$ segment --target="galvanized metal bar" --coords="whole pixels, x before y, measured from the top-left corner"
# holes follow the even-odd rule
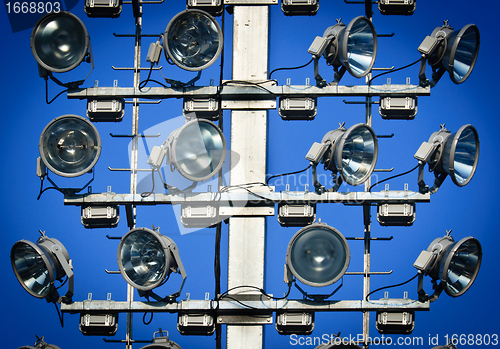
[[[136,301],[131,303],[118,301],[101,301],[97,300],[78,302],[74,302],[70,304],[61,304],[61,312],[66,313],[78,314],[83,313],[143,313],[147,312],[164,313],[194,313],[231,314],[235,315],[242,314],[248,315],[254,313],[273,313],[277,311],[311,312],[369,312],[381,310],[386,311],[399,311],[403,310],[430,311],[430,303],[407,299],[384,299],[367,301],[363,300],[348,300],[314,301],[300,299],[270,300],[265,297],[261,300],[247,300],[240,303],[233,300],[222,300],[218,301],[208,300],[185,300],[172,303],[160,302],[148,302]]]
[[[318,87],[310,85],[288,85],[274,86],[264,85],[265,89],[254,84],[232,86],[227,83],[221,88],[220,95],[223,101],[240,100],[250,100],[269,99],[270,96],[277,97],[289,96],[294,97],[350,97],[365,96],[398,97],[430,96],[430,87],[421,87],[417,85],[397,84],[346,86],[339,85],[335,86]],[[130,87],[99,87],[72,89],[67,92],[67,98],[72,99],[107,98],[135,98],[156,99],[179,98],[187,97],[194,98],[201,98],[216,97],[218,93],[218,86],[192,86],[183,88],[161,87],[150,87],[141,89]],[[253,78],[249,78],[244,81],[258,81]]]

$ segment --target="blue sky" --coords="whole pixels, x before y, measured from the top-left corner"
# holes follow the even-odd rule
[[[384,17],[374,8],[373,24],[379,34],[395,33],[393,38],[379,38],[375,67],[399,67],[419,59],[417,48],[423,39],[446,20],[457,30],[470,23],[477,24],[482,35],[479,57],[474,71],[465,83],[456,86],[446,74],[431,92],[431,97],[419,97],[417,117],[411,121],[385,121],[374,106],[372,126],[378,135],[395,133],[393,139],[380,139],[377,168],[394,168],[394,175],[408,170],[417,165],[413,154],[443,122],[452,133],[469,122],[477,128],[481,144],[478,168],[473,179],[466,187],[458,188],[448,178],[429,203],[417,205],[415,224],[411,227],[380,227],[372,207],[372,235],[376,237],[395,237],[389,242],[372,242],[372,271],[394,271],[390,276],[372,276],[372,289],[405,281],[416,273],[412,265],[420,252],[449,229],[457,241],[466,236],[475,236],[483,246],[483,263],[476,282],[466,294],[454,299],[443,293],[431,306],[431,312],[417,312],[414,333],[409,338],[422,337],[425,345],[409,347],[432,348],[429,339],[437,336],[442,346],[446,335],[499,335],[496,315],[500,309],[496,297],[499,283],[495,276],[498,238],[496,197],[499,166],[496,153],[499,126],[494,64],[500,52],[494,25],[500,5],[488,1],[489,7],[473,5],[469,1],[447,1],[437,6],[420,0],[413,16]],[[126,301],[126,283],[121,275],[107,275],[103,269],[118,270],[116,258],[118,240],[107,240],[106,235],[123,236],[128,230],[123,209],[117,229],[86,230],[80,222],[80,208],[63,205],[63,195],[49,190],[37,201],[40,183],[35,171],[40,133],[53,118],[67,114],[86,115],[86,102],[61,97],[50,105],[45,104],[45,87],[30,49],[31,28],[12,34],[5,10],[0,10],[0,39],[4,48],[0,63],[4,67],[3,138],[6,149],[0,153],[3,169],[1,175],[4,242],[0,249],[4,302],[1,324],[5,349],[34,344],[37,335],[64,349],[102,348],[118,345],[104,343],[101,337],[86,337],[79,332],[77,315],[65,315],[64,329],[60,326],[54,306],[27,294],[18,283],[10,265],[10,248],[19,239],[37,241],[39,229],[63,242],[73,261],[75,276],[75,301],[83,301],[91,292],[94,299],[105,299],[110,292],[113,300]],[[313,142],[320,142],[325,133],[338,127],[340,121],[348,127],[365,120],[364,105],[344,105],[343,98],[325,97],[318,100],[318,113],[314,121],[284,122],[274,109],[268,112],[267,171],[269,175],[302,169],[308,165],[304,157]],[[322,0],[318,14],[313,17],[285,17],[278,6],[271,6],[269,69],[302,65],[311,58],[307,51],[312,41],[340,17],[346,23],[365,12],[363,5],[348,5],[341,1]],[[215,230],[207,229],[181,234],[170,206],[138,207],[137,227],[160,226],[161,233],[172,238],[178,246],[188,277],[182,296],[189,292],[192,299],[203,299],[206,292],[214,295],[213,258]],[[115,79],[121,87],[133,86],[132,72],[113,71],[111,67],[133,66],[133,38],[114,38],[113,33],[134,33],[131,6],[126,4],[119,19],[93,19],[86,17],[81,0],[71,11],[83,21],[90,35],[96,67],[84,86],[89,87],[98,79],[100,86],[112,86]],[[130,134],[132,108],[128,104],[122,123],[97,124],[103,145],[92,188],[94,192],[104,192],[110,184],[115,193],[129,192],[129,174],[108,171],[107,167],[128,167],[128,139],[110,138],[109,134]],[[287,290],[282,278],[287,246],[298,228],[281,228],[274,217],[267,217],[265,291],[280,296]],[[170,332],[170,338],[185,348],[215,348],[215,337],[184,337],[177,332],[175,314],[156,314],[150,326],[143,325],[141,314],[134,317],[133,339],[148,341],[159,327]],[[320,204],[316,216],[348,237],[363,235],[362,208],[337,204]],[[362,313],[317,313],[313,338],[340,332],[344,338],[362,333]],[[161,35],[172,16],[185,9],[184,0],[167,0],[163,5],[145,5],[143,33]],[[182,100],[165,100],[158,105],[141,105],[139,130],[143,132],[182,114]],[[362,276],[345,276],[343,288],[333,297],[337,299],[362,299]],[[274,73],[280,85],[290,78],[292,84],[303,85],[307,77],[313,81],[313,67],[309,66],[299,70]],[[264,334],[264,348],[288,348],[294,343],[289,336],[279,336],[273,326],[266,326]],[[232,16],[226,15],[224,80],[231,78]],[[404,83],[409,76],[412,84],[418,84],[418,65],[380,78],[374,83],[383,84],[389,76],[393,84]],[[363,242],[350,241],[351,261],[348,271],[363,271]],[[195,75],[166,64],[162,55],[163,73],[170,78],[187,81]],[[415,172],[389,182],[391,190],[401,189],[408,182],[410,190],[418,190]],[[389,290],[390,298],[402,298],[404,290],[414,299],[418,296],[416,280],[407,285]],[[208,85],[211,79],[218,81],[220,59],[202,74],[199,86]],[[222,289],[225,290],[228,233],[224,224],[222,238]],[[88,73],[88,65],[84,64],[60,79],[80,78]],[[82,186],[88,179],[87,175],[73,179],[58,178],[63,185]],[[164,293],[177,290],[179,279],[176,275],[164,286]],[[116,339],[125,338],[125,316],[121,314]],[[365,83],[346,74],[340,84],[352,85]],[[332,81],[332,71],[322,60],[320,69],[323,76]],[[230,140],[230,114],[226,111],[224,122],[226,140]],[[145,58],[151,38],[143,38],[142,65],[147,66]],[[376,331],[374,313],[371,317],[370,335],[380,337]],[[53,96],[61,90],[51,83],[48,93]],[[341,191],[364,190],[360,187],[341,186]],[[304,190],[289,178],[291,189]],[[293,288],[290,298],[301,298],[300,293]],[[429,184],[434,176],[426,171],[426,179]],[[372,300],[384,297],[381,292],[373,295]],[[430,281],[426,280],[426,290],[430,291]],[[389,175],[378,173],[379,180]],[[310,172],[307,183],[312,186]]]

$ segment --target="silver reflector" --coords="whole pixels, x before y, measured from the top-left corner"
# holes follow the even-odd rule
[[[339,41],[339,53],[344,66],[350,74],[358,78],[362,77],[368,74],[371,70],[375,61],[377,50],[377,42],[376,33],[373,25],[370,20],[365,17],[361,16],[352,20],[346,28]]]

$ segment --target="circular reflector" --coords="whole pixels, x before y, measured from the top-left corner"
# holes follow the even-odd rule
[[[96,128],[85,118],[75,115],[64,115],[53,120],[46,126],[41,135],[39,143],[39,149],[41,157],[45,165],[53,172],[61,176],[68,177],[74,177],[82,175],[90,171],[97,161],[101,151],[101,141]]]
[[[50,13],[41,18],[35,26],[32,32],[31,39],[31,47],[34,57],[40,65],[47,70],[54,72],[65,72],[73,69],[83,61],[88,51],[90,41],[88,33],[84,25],[80,19],[74,15],[68,12],[60,12],[58,13]]]
[[[178,130],[174,131],[175,135],[172,143],[171,150],[172,162],[178,170],[184,177],[193,181],[202,181],[210,178],[216,174],[221,168],[224,162],[226,154],[226,142],[223,133],[215,124],[210,121],[202,119],[196,119],[187,123]]]
[[[190,71],[197,71],[205,69],[215,62],[220,54],[223,46],[223,38],[221,28],[215,19],[207,13],[201,10],[190,9],[182,12],[176,15],[169,23],[166,29],[163,41],[166,57],[171,59],[178,66],[183,69]]]
[[[160,285],[171,271],[170,268],[174,266],[175,262],[170,252],[169,245],[173,244],[172,240],[165,236],[161,235],[154,231],[146,228],[138,228],[130,231],[121,239],[118,250],[118,263],[121,274],[130,285],[140,290],[150,290]]]
[[[341,35],[339,39],[339,48],[340,60],[350,74],[358,78],[366,76],[371,70],[375,61],[377,50],[377,38],[374,26],[368,18],[360,16],[352,20]]]
[[[288,246],[286,262],[293,275],[304,284],[316,287],[321,287],[333,284],[343,276],[349,264],[350,258],[350,250],[346,240],[342,234],[337,230],[324,224],[317,223],[306,227],[298,231],[291,240]]]
[[[451,177],[454,183],[461,187],[469,183],[473,176],[477,167],[479,152],[479,139],[477,131],[472,125],[468,124],[461,127],[456,133],[449,136],[445,142],[442,160],[442,167]]]
[[[469,76],[473,69],[477,59],[478,55],[480,40],[479,30],[476,25],[470,24],[461,29],[458,33],[454,31],[449,37],[448,42],[447,51],[443,59],[443,66],[448,70],[452,81],[457,84],[463,83]]]
[[[342,177],[345,182],[351,185],[358,185],[364,183],[372,173],[377,161],[378,153],[378,145],[377,138],[372,128],[365,124],[358,124],[353,126],[346,131],[335,145],[334,156],[336,166]]]
[[[465,293],[473,283],[479,271],[482,257],[482,249],[478,240],[472,237],[466,237],[461,240],[452,246],[441,259],[440,264],[440,271],[439,275],[444,285],[444,289],[447,294],[453,297],[457,297]]]
[[[39,298],[46,298],[51,292],[54,286],[56,265],[51,252],[44,247],[25,240],[20,240],[14,244],[11,250],[11,265],[18,280],[25,290],[33,296]]]

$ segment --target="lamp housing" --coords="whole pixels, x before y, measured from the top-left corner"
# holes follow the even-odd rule
[[[316,205],[313,203],[296,204],[282,203],[278,203],[278,212],[277,219],[281,226],[286,227],[302,227],[314,223],[316,216]]]
[[[163,38],[163,42],[164,52],[167,60],[170,60],[182,69],[190,71],[199,71],[208,67],[214,63],[220,55],[223,45],[223,38],[222,31],[218,23],[211,15],[204,11],[196,9],[189,9],[174,16],[167,26]]]
[[[415,203],[402,203],[400,204],[379,204],[377,212],[377,219],[381,226],[410,226],[414,224],[415,218],[415,213],[416,207]]]
[[[169,341],[169,336],[167,331],[162,331],[160,328],[160,331],[154,332],[153,337],[153,343],[145,346],[140,349],[182,349],[178,344],[170,340]],[[166,336],[162,335],[166,332]],[[159,334],[159,336],[156,335]]]
[[[412,15],[416,8],[416,0],[378,0],[378,7],[382,15]]]
[[[215,121],[219,119],[219,103],[216,99],[212,98],[184,98],[184,114],[195,113],[197,118],[201,118],[210,120]]]
[[[75,177],[80,176],[90,171],[94,166],[98,160],[101,150],[101,140],[96,128],[86,119],[80,116],[74,115],[63,115],[52,120],[43,130],[39,142],[39,150],[42,161],[49,170],[58,175],[65,177]]]
[[[283,12],[286,16],[297,16],[302,15],[311,16],[315,15],[319,9],[319,0],[281,0],[281,8]]]
[[[350,250],[347,242],[345,238],[338,230],[323,223],[315,223],[301,229],[293,236],[289,243],[286,258],[286,266],[296,279],[307,285],[315,287],[322,287],[330,285],[339,280],[344,274],[348,267],[350,259]]]
[[[177,329],[181,335],[202,335],[209,336],[214,334],[215,330],[215,325],[214,316],[207,314],[197,314],[179,313],[178,316]]]
[[[36,244],[26,240],[17,241],[12,247],[10,256],[12,267],[17,279],[21,285],[28,293],[37,298],[45,299],[49,302],[70,302],[73,295],[73,281],[72,262],[66,249],[57,239],[47,237],[42,232],[42,236],[37,240]],[[68,276],[68,291],[64,297],[60,297],[55,285],[55,280],[61,281],[64,276]]]
[[[119,122],[123,119],[125,112],[125,99],[121,99],[103,100],[96,99],[90,100],[89,98],[87,106],[87,116],[91,122]]]
[[[78,17],[69,12],[62,11],[57,13],[53,12],[42,17],[36,24],[33,29],[31,36],[31,50],[37,62],[42,69],[51,72],[60,73],[69,71],[75,68],[84,61],[93,62],[91,46],[90,41],[90,37],[84,24]]]
[[[223,0],[187,0],[187,8],[190,9],[197,9],[202,10],[210,14],[211,15],[216,17],[222,15],[224,8]]]
[[[279,97],[279,114],[283,120],[313,120],[317,113],[317,97],[312,98],[310,97]]]
[[[84,10],[87,15],[92,18],[119,18],[122,8],[123,0],[85,0],[85,5]]]
[[[377,311],[376,316],[376,327],[377,331],[381,334],[400,334],[407,335],[411,334],[414,328],[415,324],[415,311],[397,312]]]
[[[383,119],[388,120],[413,120],[417,113],[417,97],[381,97],[379,105],[379,112]]]
[[[81,206],[81,222],[85,228],[89,229],[98,228],[112,228],[117,227],[119,220],[119,205],[106,206],[96,205]]]
[[[292,312],[276,312],[276,322],[275,327],[277,331],[280,335],[290,335],[294,334],[301,335],[309,335],[313,332],[314,328],[314,312],[290,313]]]
[[[80,331],[83,335],[92,336],[113,336],[116,334],[118,327],[118,314],[87,314],[81,313],[79,327]]]

